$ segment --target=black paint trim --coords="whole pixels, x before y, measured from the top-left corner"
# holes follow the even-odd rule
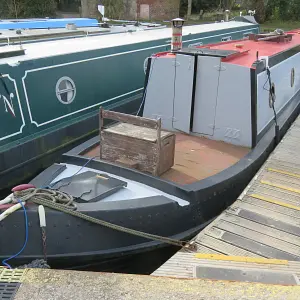
[[[142,101],[141,107],[139,111],[139,116],[142,116],[143,114],[144,107],[145,103],[146,96],[147,94],[147,90],[149,79],[150,73],[152,62],[152,58],[150,57],[148,57],[148,62],[147,66],[145,79],[144,82],[144,87]]]
[[[300,51],[300,45],[298,45],[296,46],[281,52],[269,57],[268,62],[268,64],[269,68],[270,68],[278,64],[295,55],[299,53]],[[252,68],[254,68],[256,69],[256,73],[257,75],[267,70],[264,62],[262,60],[260,61],[256,61],[252,64]]]
[[[251,92],[251,121],[252,141],[252,148],[254,148],[256,146],[257,142],[257,75],[256,70],[251,68],[250,70],[250,74]]]
[[[293,56],[299,53],[300,51],[300,45],[298,45],[296,46],[291,48],[287,50],[281,52],[269,57],[268,64],[270,68]]]
[[[192,96],[191,110],[190,125],[190,130],[192,131],[194,115],[195,98],[196,88],[197,75],[198,63],[198,58],[196,55],[194,58],[194,74],[193,79]]]
[[[53,180],[58,176],[65,170],[66,170],[66,165],[54,164],[48,168],[41,173],[33,179],[30,183],[31,184],[38,188],[44,188],[50,185]]]

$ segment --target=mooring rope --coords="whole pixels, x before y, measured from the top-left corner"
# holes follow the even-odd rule
[[[26,190],[14,192],[14,197],[23,201],[30,201],[36,204],[42,205],[65,213],[99,225],[119,231],[130,234],[142,237],[147,239],[154,240],[181,247],[187,248],[193,251],[194,247],[194,242],[182,241],[170,238],[144,232],[132,229],[118,225],[99,219],[90,216],[82,213],[75,210],[76,206],[73,202],[73,197],[63,192],[46,189],[37,189],[31,188]]]
[[[74,198],[70,195],[64,192],[62,192],[58,190],[46,189],[30,188],[25,190],[14,192],[14,197],[23,201],[27,201],[32,199],[34,197],[40,197],[50,203],[56,203],[68,209],[76,210],[77,208],[76,204],[74,202]]]

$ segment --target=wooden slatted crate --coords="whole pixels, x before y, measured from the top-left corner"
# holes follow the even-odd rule
[[[156,120],[100,109],[100,158],[104,160],[119,164],[158,176],[170,169],[174,165],[175,145],[175,134],[161,130],[161,119]],[[105,129],[103,127],[103,119],[110,119],[118,122],[117,124]]]

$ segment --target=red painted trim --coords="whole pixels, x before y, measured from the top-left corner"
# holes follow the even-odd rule
[[[223,58],[222,61],[251,68],[253,64],[256,60],[256,54],[258,50],[259,56],[266,56],[271,57],[280,53],[288,51],[288,50],[300,45],[300,30],[295,30],[287,33],[294,33],[291,41],[287,42],[278,43],[273,41],[256,41],[247,39],[227,41],[214,44],[210,44],[202,46],[198,46],[195,48],[208,48],[218,50],[232,50],[238,53],[231,55],[227,58]],[[240,44],[243,47],[239,47]]]

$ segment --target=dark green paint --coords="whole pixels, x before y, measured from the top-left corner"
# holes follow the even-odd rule
[[[57,56],[21,62],[18,66],[0,65],[0,73],[9,75],[16,83],[20,98],[25,124],[22,133],[0,141],[0,152],[25,142],[42,136],[59,128],[66,127],[96,114],[100,105],[111,109],[115,109],[125,102],[130,103],[132,97],[141,94],[143,90],[120,97],[119,96],[144,87],[144,71],[143,67],[145,58],[157,52],[169,50],[166,38],[161,40],[128,45]],[[16,117],[5,111],[3,99],[0,99],[0,138],[18,132],[23,124],[13,82],[6,77],[4,79],[10,93],[15,93],[12,101]],[[243,32],[229,33],[241,29],[237,28],[188,35],[183,38],[184,46],[202,41],[203,44],[219,42],[221,38],[229,35],[234,39],[241,39],[245,30],[258,32],[259,27],[255,25],[251,25],[242,28]],[[64,76],[71,77],[76,86],[76,98],[71,104],[65,105],[58,101],[55,89],[58,79]],[[33,120],[38,125],[74,112],[72,116],[62,118],[58,120],[39,127],[30,122],[22,81],[23,76],[29,100]],[[0,83],[0,94],[8,96]],[[142,50],[137,52],[127,53],[126,52],[152,47],[156,48]],[[83,62],[73,63],[92,58],[98,59]],[[118,53],[122,54],[108,57],[102,57]],[[69,64],[64,66],[52,67],[62,64]],[[194,39],[200,39],[196,41],[184,42]],[[32,70],[25,77],[25,72]],[[117,98],[108,102],[104,102],[116,97]],[[93,108],[83,110],[89,106]],[[48,151],[47,146],[43,151]],[[204,38],[213,35],[215,37]],[[82,112],[74,113],[78,110]],[[41,70],[34,69],[46,68]]]

